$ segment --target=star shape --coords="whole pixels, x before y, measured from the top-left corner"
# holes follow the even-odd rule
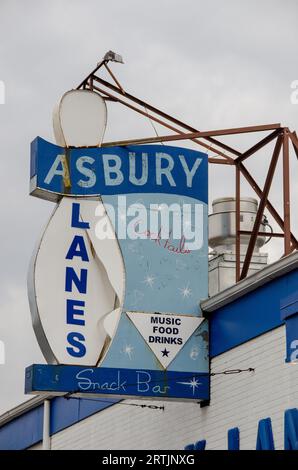
[[[130,345],[126,345],[124,348],[123,352],[129,356],[129,359],[131,359],[131,356],[133,352],[134,348],[134,347]]]
[[[187,286],[183,288],[179,288],[180,291],[182,296],[184,297],[182,298],[189,298],[187,297],[191,296],[191,292],[192,292],[188,285]]]
[[[203,385],[194,377],[188,382],[176,382],[179,384],[191,386],[192,390],[194,396],[195,390],[200,386],[198,385]]]
[[[164,356],[168,357],[170,350],[169,352],[166,348],[162,351],[161,352],[163,356],[164,358]]]
[[[148,277],[147,275],[143,282],[152,288],[153,285],[156,278],[152,276],[148,275]]]

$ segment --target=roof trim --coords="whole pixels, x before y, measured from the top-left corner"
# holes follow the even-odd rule
[[[30,399],[25,401],[8,411],[0,415],[0,428],[7,423],[29,411],[32,409],[36,408],[41,405],[42,405],[45,400],[53,398],[54,397],[50,394],[46,394],[42,396],[36,396]]]
[[[228,304],[261,286],[293,270],[298,268],[298,251],[295,252],[288,255],[275,262],[270,264],[259,271],[249,276],[243,280],[206,300],[202,301],[200,304],[203,312],[206,313],[212,312]]]

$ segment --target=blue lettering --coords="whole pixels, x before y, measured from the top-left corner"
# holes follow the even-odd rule
[[[72,332],[68,334],[67,339],[68,343],[74,347],[66,347],[67,351],[71,356],[76,357],[81,357],[85,356],[86,352],[86,348],[84,344],[81,342],[85,341],[85,337],[80,333],[78,333]]]
[[[194,450],[200,451],[205,450],[206,446],[206,440],[199,440],[201,441],[197,441],[194,445]]]
[[[88,222],[84,222],[80,221],[80,204],[78,203],[73,203],[72,206],[72,214],[71,227],[75,228],[88,229],[90,228],[90,226]]]
[[[239,429],[240,428],[236,427],[228,430],[228,450],[234,450],[232,451],[239,450],[241,449],[239,447],[240,443],[240,434]]]
[[[284,450],[298,450],[298,408],[293,408],[285,411],[284,418]],[[256,445],[256,450],[274,450],[275,448],[271,419],[267,418],[259,421]],[[228,450],[240,450],[240,431],[238,427],[236,427],[228,430]],[[202,450],[206,446],[206,441],[202,440],[195,443],[189,444],[184,447],[185,450]]]
[[[257,440],[256,445],[256,450],[275,450],[271,421],[270,417],[259,421],[258,428]]]
[[[295,407],[294,409],[289,409],[285,411],[284,424],[284,449],[287,450],[298,450],[298,411]]]
[[[85,302],[80,300],[67,299],[67,324],[85,325],[85,321],[84,319],[80,319],[74,318],[74,315],[79,315],[83,316],[84,314],[84,310],[80,309],[76,309],[75,307],[83,307],[85,306]]]
[[[206,440],[200,440],[202,441],[198,441],[194,444],[190,444],[184,447],[184,450],[197,450],[197,451],[201,450],[205,450],[206,446]]]
[[[85,244],[84,239],[82,236],[76,235],[73,240],[66,256],[66,259],[72,259],[76,256],[80,257],[84,261],[89,261],[87,250]]]
[[[72,292],[72,283],[74,283],[79,293],[86,294],[87,290],[87,273],[88,273],[87,269],[81,269],[80,274],[80,278],[75,272],[74,268],[70,267],[66,267],[65,286],[65,291],[68,292]]]

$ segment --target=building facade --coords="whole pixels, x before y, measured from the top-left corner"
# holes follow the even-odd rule
[[[43,403],[46,398],[50,401],[50,449],[149,449],[153,450],[190,449],[298,449],[298,366],[295,362],[295,321],[298,314],[298,253],[296,252],[270,265],[203,302],[201,309],[210,322],[211,390],[210,402],[201,404],[170,401],[154,401],[98,399],[84,399],[72,397],[35,397],[0,417],[0,449],[41,449],[43,445]],[[144,404],[148,407],[135,406]]]

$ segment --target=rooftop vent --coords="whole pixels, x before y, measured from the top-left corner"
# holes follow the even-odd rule
[[[235,221],[236,199],[232,197],[227,197],[214,200],[212,204],[213,213],[209,217],[209,245],[212,250],[210,254],[209,265],[209,295],[211,296],[219,292],[236,283],[236,225]],[[247,231],[252,231],[258,207],[258,203],[256,199],[252,198],[241,198],[240,203],[240,230]],[[257,239],[248,275],[253,273],[261,269],[267,264],[268,254],[260,252],[260,248],[266,244],[266,237],[260,235]],[[240,241],[241,267],[244,260],[249,241],[249,235],[241,235]],[[268,225],[265,215],[259,230],[265,233]]]

